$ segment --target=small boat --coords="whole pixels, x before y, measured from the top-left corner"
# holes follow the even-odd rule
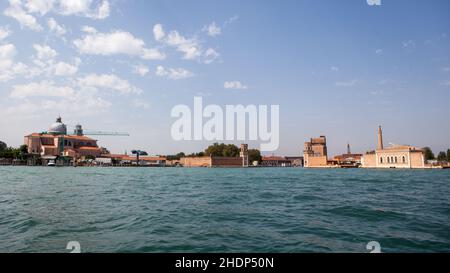
[[[49,161],[47,165],[49,167],[55,167],[56,165],[54,161]]]

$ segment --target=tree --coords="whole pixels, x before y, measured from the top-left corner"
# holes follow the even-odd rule
[[[432,151],[429,147],[424,147],[426,148],[423,148],[425,159],[426,160],[434,160],[435,158],[435,156]]]
[[[0,151],[4,151],[7,147],[7,144],[1,141],[0,142]]]
[[[261,152],[259,150],[255,149],[249,149],[248,153],[249,159],[250,164],[256,161],[259,163],[263,160],[262,159]]]
[[[439,153],[437,159],[440,163],[441,162],[447,161],[447,155],[446,153],[442,151],[442,152]]]
[[[217,143],[214,143],[214,144],[210,146],[206,149],[204,153],[208,156],[221,157],[239,157],[240,153],[240,149],[236,146],[232,144],[226,145],[222,143],[221,144]]]
[[[170,155],[166,157],[168,161],[169,160],[179,160],[187,155],[184,154],[186,153],[180,152],[182,153],[179,153],[175,155]]]
[[[447,152],[447,162],[450,162],[450,149],[448,149]]]

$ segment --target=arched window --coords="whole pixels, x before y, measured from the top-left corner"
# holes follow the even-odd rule
[[[392,155],[391,159],[391,163],[394,163],[394,157]]]
[[[398,163],[398,159],[399,158],[395,157],[395,163]]]
[[[406,163],[406,159],[404,155],[402,159],[403,163]]]
[[[390,157],[387,157],[387,163],[390,163]]]
[[[380,164],[383,164],[383,159],[384,158],[380,157]]]

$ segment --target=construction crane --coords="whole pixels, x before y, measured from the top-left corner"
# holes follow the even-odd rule
[[[87,131],[86,133],[85,131],[83,135],[94,136],[130,136],[130,134],[123,132],[101,132],[103,131],[93,132]]]
[[[81,125],[79,125],[79,124],[75,126],[74,135],[81,136],[85,135],[92,136],[131,136],[127,133],[123,132],[112,132],[94,131],[88,131],[84,132]]]

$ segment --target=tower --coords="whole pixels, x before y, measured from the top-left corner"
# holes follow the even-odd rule
[[[80,124],[77,124],[74,131],[74,135],[78,136],[82,136],[84,135],[82,127]]]
[[[248,144],[241,144],[240,150],[240,157],[241,157],[243,161],[242,166],[245,167],[249,167],[249,157],[248,148]]]
[[[351,154],[351,150],[350,145],[348,142],[347,149],[347,154],[350,155]]]
[[[378,133],[378,141],[377,150],[383,150],[384,148],[383,141],[383,137],[382,128],[383,127],[379,126]]]

